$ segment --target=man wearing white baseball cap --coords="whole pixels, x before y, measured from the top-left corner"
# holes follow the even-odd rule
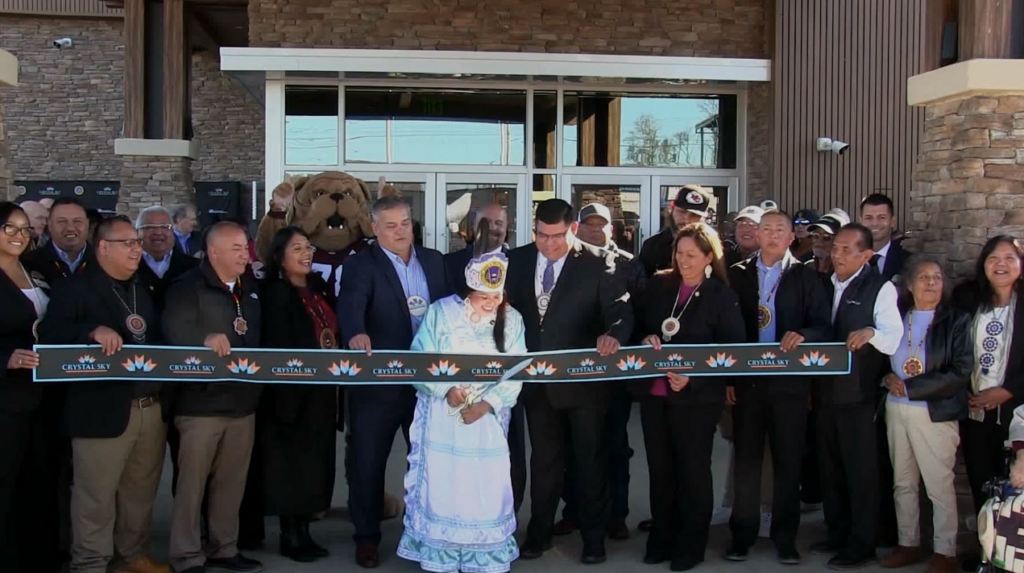
[[[765,211],[761,206],[751,205],[741,209],[734,219],[735,225],[735,236],[736,248],[726,253],[726,264],[730,266],[745,260],[754,254],[758,249],[758,242],[757,233],[761,218]]]

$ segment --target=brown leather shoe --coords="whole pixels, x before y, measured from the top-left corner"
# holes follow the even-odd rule
[[[376,568],[379,564],[379,557],[377,545],[367,542],[360,542],[357,544],[356,559],[356,564],[363,568]]]
[[[930,558],[924,573],[957,573],[960,569],[959,560],[955,557],[946,556],[936,553]]]
[[[563,519],[554,524],[552,533],[556,536],[562,536],[571,534],[579,530],[579,524],[574,521],[566,519]]]
[[[920,547],[908,547],[897,545],[893,552],[879,560],[879,564],[885,568],[899,568],[908,566],[920,562],[924,557],[924,553]]]
[[[616,522],[614,523],[610,523],[608,527],[608,538],[614,540],[628,540],[630,537],[630,531],[625,522]]]
[[[171,573],[171,568],[169,565],[158,563],[147,557],[143,557],[132,562],[117,569],[117,573]]]

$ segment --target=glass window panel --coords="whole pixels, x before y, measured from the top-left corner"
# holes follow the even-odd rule
[[[610,239],[621,249],[634,254],[639,254],[640,217],[641,187],[636,185],[600,184],[595,185],[587,184],[573,184],[572,189],[572,203],[574,210],[578,213],[581,208],[592,203],[602,203],[610,210],[613,218],[611,235]]]
[[[325,86],[286,86],[285,93],[285,163],[289,165],[318,165],[333,166],[338,164],[339,146],[338,88]]]
[[[525,92],[475,91],[470,90],[438,91],[407,89],[385,89],[349,88],[346,92],[346,163],[524,165],[526,100]]]
[[[721,218],[719,214],[725,212],[736,210],[736,206],[731,206],[728,204],[729,186],[705,186],[703,187],[710,188],[713,192],[714,198],[709,206],[709,210],[707,222],[713,226],[717,226]],[[677,195],[683,186],[681,185],[662,185],[660,194],[661,200],[661,211],[662,215],[661,228],[671,223],[671,205]]]
[[[557,124],[557,94],[553,92],[534,92],[533,136],[534,166],[539,169],[553,169],[557,167],[556,148]]]
[[[533,176],[531,200],[531,208],[529,225],[531,230],[531,241],[535,240],[534,224],[536,208],[540,202],[556,197],[556,175],[547,175],[537,174]]]
[[[447,199],[446,207],[448,230],[448,252],[454,252],[465,248],[473,242],[475,237],[474,228],[483,207],[494,202],[501,205],[506,209],[506,228],[504,243],[511,247],[515,247],[517,183],[511,182],[507,184],[447,183],[446,188]]]
[[[714,96],[686,96],[628,95],[601,93],[567,92],[564,97],[563,164],[567,166],[642,166],[704,168],[736,168],[736,97],[732,95]]]

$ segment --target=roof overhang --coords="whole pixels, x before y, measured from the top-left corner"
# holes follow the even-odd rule
[[[766,82],[770,80],[770,59],[752,59],[652,56],[635,56],[518,52],[332,49],[306,48],[221,48],[221,66],[224,71],[254,72],[387,73],[452,75],[492,74],[515,76],[558,76],[603,78],[681,79],[692,80],[747,82]]]

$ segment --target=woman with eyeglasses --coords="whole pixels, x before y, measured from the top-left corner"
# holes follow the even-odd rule
[[[262,415],[264,496],[266,514],[279,516],[281,529],[280,554],[298,562],[310,562],[327,556],[328,552],[312,540],[309,528],[314,515],[330,508],[335,476],[335,427],[337,416],[337,387],[329,385],[282,384],[269,386],[263,397]],[[271,241],[262,311],[263,315],[262,343],[264,347],[284,349],[338,349],[338,335],[333,294],[319,274],[312,272],[312,260],[315,249],[304,232],[296,227],[287,227],[277,232]]]
[[[58,551],[57,462],[54,455],[58,450],[60,402],[56,388],[32,384],[32,370],[39,365],[39,356],[31,349],[38,339],[38,325],[46,312],[49,301],[49,287],[41,278],[22,265],[20,258],[30,246],[32,234],[29,219],[24,211],[13,202],[1,202],[0,207],[0,300],[5,301],[0,307],[0,562],[5,570],[52,572],[59,567],[56,557]]]

